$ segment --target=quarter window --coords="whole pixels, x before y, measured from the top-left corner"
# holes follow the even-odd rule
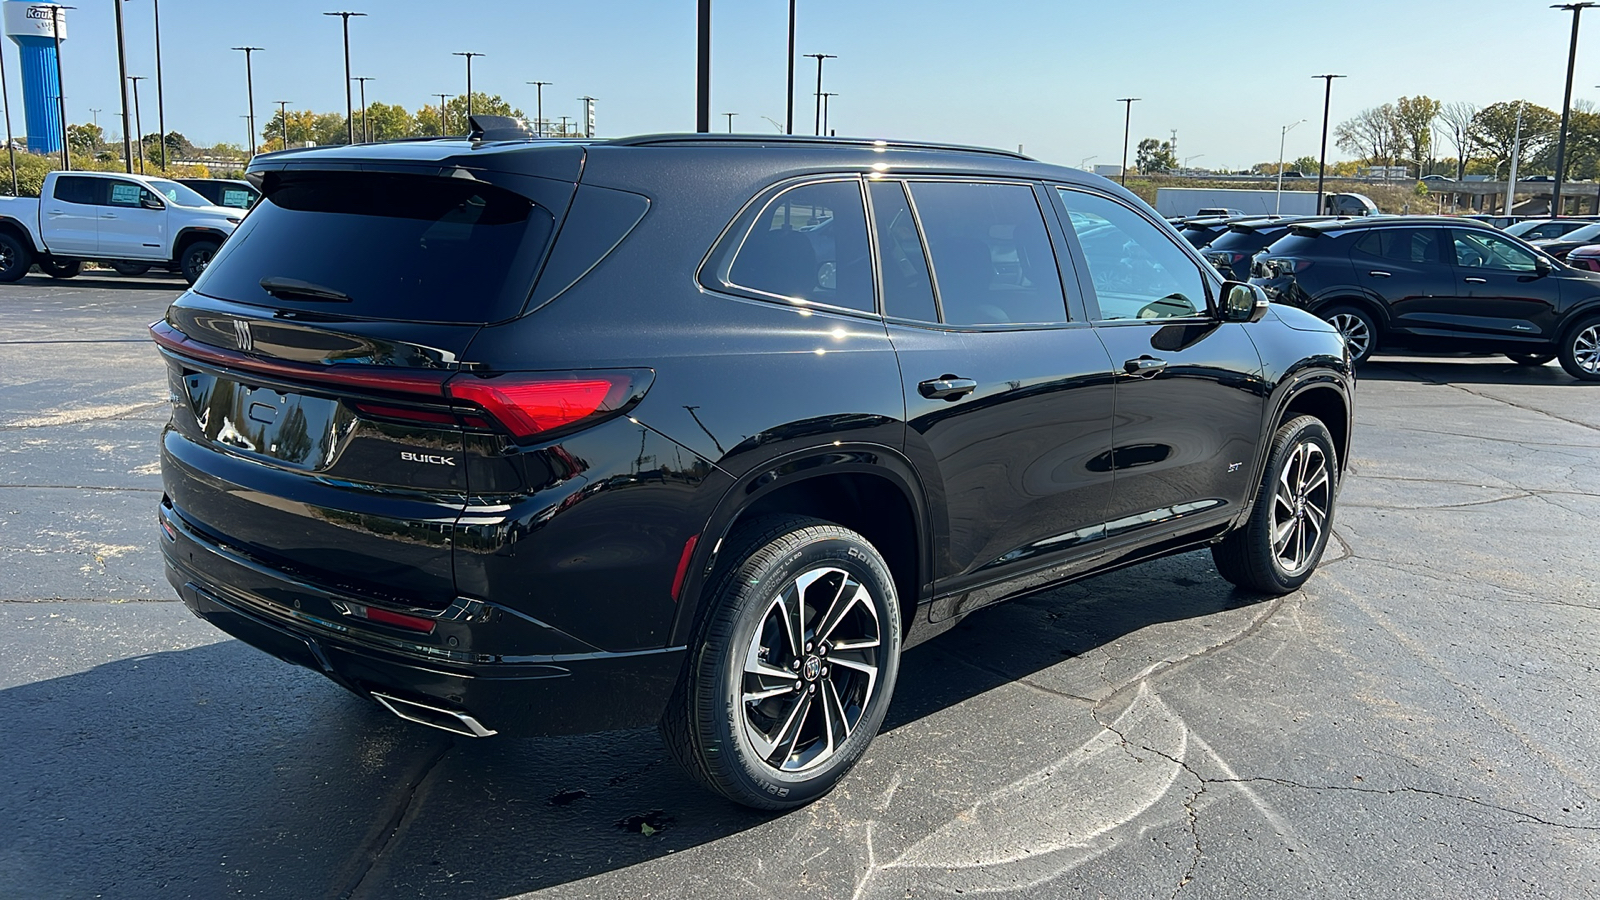
[[[901,183],[876,181],[868,183],[880,256],[880,282],[883,294],[884,312],[886,316],[937,323],[938,315],[921,239]]]
[[[911,185],[911,192],[927,243],[944,323],[955,325],[1049,324],[1066,322],[1065,302],[1053,249],[1032,186],[1021,184],[922,182]]]
[[[1062,189],[1060,193],[1086,259],[1099,304],[1101,320],[1166,319],[1201,315],[1208,307],[1206,281],[1198,265],[1165,234],[1138,213],[1106,197]]]
[[[730,266],[728,280],[732,285],[765,294],[867,312],[875,311],[870,252],[859,182],[853,180],[802,185],[780,194],[761,211]]]
[[[1512,241],[1497,235],[1474,231],[1455,230],[1453,242],[1456,264],[1462,267],[1492,269],[1517,272],[1533,272],[1538,269],[1536,257],[1530,252]]]

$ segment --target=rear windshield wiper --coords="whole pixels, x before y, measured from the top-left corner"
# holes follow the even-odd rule
[[[261,288],[272,296],[282,299],[298,299],[322,302],[351,302],[350,296],[337,290],[297,279],[270,276],[261,279],[258,283]]]

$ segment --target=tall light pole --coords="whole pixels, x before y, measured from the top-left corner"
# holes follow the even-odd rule
[[[275,101],[280,107],[280,123],[281,139],[285,150],[289,149],[289,138],[287,112],[286,108],[289,101]]]
[[[446,100],[454,96],[442,93],[436,95],[440,100],[440,137],[447,134],[446,126],[447,112]]]
[[[63,80],[62,75],[63,70],[61,58],[61,34],[62,14],[66,11],[77,7],[58,5],[51,5],[52,35],[54,42],[57,89],[58,112],[60,117],[61,157],[64,170],[70,170],[70,146],[68,140],[68,122],[66,112]]]
[[[732,134],[733,132],[733,118],[739,113],[733,112],[726,112],[722,114],[727,118],[727,133]]]
[[[542,112],[542,87],[553,84],[552,82],[542,81],[531,81],[525,83],[536,86],[536,119],[535,126],[536,134],[541,137],[546,136],[547,129]]]
[[[1569,124],[1572,87],[1581,13],[1583,9],[1600,6],[1598,2],[1575,2],[1550,6],[1554,8],[1572,12],[1572,25],[1565,88],[1555,166],[1556,170],[1551,205],[1551,215],[1558,216],[1562,215],[1561,198],[1564,175],[1564,158]]]
[[[789,0],[788,39],[788,51],[786,59],[787,81],[786,106],[786,134],[793,135],[794,105],[795,59],[796,27],[796,0]]]
[[[817,62],[816,114],[814,134],[821,136],[822,132],[822,105],[823,63],[826,58],[837,58],[836,55],[815,53],[804,55],[809,58],[815,58]]]
[[[362,118],[362,133],[364,142],[370,142],[372,138],[368,117],[368,109],[365,97],[365,85],[367,81],[376,80],[375,77],[358,76],[353,79],[359,83]]]
[[[142,130],[142,118],[140,110],[138,83],[143,80],[148,80],[148,76],[130,76],[128,80],[132,85],[135,113],[135,129],[140,135],[137,144],[137,150],[139,158],[139,171],[141,175],[145,174],[145,151]]]
[[[472,88],[472,58],[481,56],[485,54],[469,51],[457,52],[451,54],[464,57],[466,61],[466,113],[469,120],[469,129],[472,112],[473,93]]]
[[[1121,184],[1125,186],[1126,182],[1127,158],[1131,127],[1131,103],[1138,102],[1143,98],[1129,97],[1131,98],[1119,98],[1116,102],[1125,102],[1125,130],[1121,170],[1120,174]]]
[[[1329,115],[1331,103],[1331,80],[1347,77],[1339,74],[1325,74],[1312,77],[1325,79],[1325,98],[1319,161],[1319,173],[1318,178],[1316,215],[1321,215],[1323,211],[1324,182],[1325,178],[1327,141],[1329,123]]]
[[[10,162],[10,168],[12,187],[12,196],[19,196],[19,187],[15,153],[14,140],[9,105],[9,92],[5,72],[3,48],[4,41],[0,39],[0,102],[3,102],[6,131],[6,145]]]
[[[595,130],[593,126],[594,120],[594,102],[598,99],[591,96],[586,95],[582,97],[577,98],[585,104],[584,134],[585,138],[593,138]]]
[[[355,144],[354,135],[352,99],[350,86],[351,74],[349,32],[349,18],[354,17],[363,17],[368,14],[360,12],[338,11],[324,13],[325,16],[339,16],[342,20],[343,30],[345,72],[345,88],[347,104],[347,141],[351,144]]]
[[[821,132],[823,136],[827,136],[829,129],[828,119],[829,107],[829,98],[839,95],[835,92],[823,92],[821,96],[823,105],[822,126]]]
[[[711,0],[698,0],[697,11],[696,101],[696,133],[709,133],[711,129],[710,96],[711,61]]]
[[[125,163],[128,173],[132,174],[132,149],[129,137],[129,114],[127,102],[126,81],[127,73],[123,17],[121,0],[113,0],[115,15],[115,28],[116,32],[119,70],[119,92],[123,130]]]
[[[249,115],[249,125],[251,132],[251,143],[246,148],[247,160],[254,155],[254,149],[257,139],[256,122],[254,110],[252,52],[264,49],[259,47],[245,46],[231,48],[245,53],[247,73],[247,91]],[[287,133],[285,133],[285,148],[287,148]]]
[[[1280,155],[1278,165],[1277,182],[1274,215],[1279,214],[1281,210],[1281,196],[1283,183],[1284,161],[1286,137],[1288,131],[1307,121],[1303,119],[1294,123],[1282,126],[1280,137]]]
[[[169,151],[164,116],[164,93],[160,27],[159,0],[153,0],[154,14],[155,57],[157,87],[158,91],[158,126],[161,135],[160,144],[161,153],[160,164],[163,173],[167,171]]]

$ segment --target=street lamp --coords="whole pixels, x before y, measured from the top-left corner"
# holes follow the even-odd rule
[[[697,9],[696,88],[696,133],[709,133],[711,129],[710,96],[711,64],[711,0],[698,0]]]
[[[547,129],[544,120],[542,112],[542,87],[553,84],[552,82],[542,81],[531,81],[526,83],[536,86],[536,116],[535,129],[538,136],[542,137],[546,136]]]
[[[739,113],[733,112],[727,112],[723,114],[727,119],[727,133],[732,134],[733,132],[733,118]]]
[[[834,96],[838,96],[837,92],[823,92],[821,95],[823,107],[822,112],[822,125],[821,132],[823,136],[827,136],[829,129],[828,119],[829,113],[829,99]]]
[[[158,127],[161,136],[160,143],[161,154],[160,160],[161,169],[164,174],[168,166],[168,155],[167,132],[165,128],[164,111],[164,91],[160,28],[159,0],[153,0],[154,18],[155,54],[156,76],[158,92]]]
[[[1121,184],[1125,186],[1126,182],[1127,157],[1131,126],[1131,103],[1139,101],[1143,98],[1121,98],[1116,101],[1126,103],[1125,118],[1125,132],[1120,176]]]
[[[254,155],[254,149],[257,138],[256,121],[254,111],[252,53],[265,48],[244,46],[230,49],[245,52],[247,67],[247,91],[249,115],[249,125],[251,132],[251,143],[246,148],[247,160]],[[126,131],[126,111],[123,117]],[[285,136],[285,146],[287,149],[287,140]]]
[[[786,134],[793,135],[794,102],[795,58],[796,14],[796,0],[790,0],[789,5],[788,34],[788,51],[786,59],[787,81],[786,108]]]
[[[823,100],[822,81],[824,60],[830,58],[837,58],[837,55],[814,53],[804,55],[809,58],[815,58],[817,62],[816,115],[814,133],[819,136],[822,134],[822,114]]]
[[[1085,171],[1089,171],[1087,167],[1089,162],[1096,158],[1098,158],[1097,155],[1091,155],[1082,159],[1078,168]]]
[[[368,110],[367,103],[365,99],[365,85],[367,81],[376,80],[375,77],[358,76],[353,79],[359,83],[360,97],[362,113],[363,137],[363,142],[371,142],[372,136],[368,118]]]
[[[1278,165],[1276,194],[1274,215],[1281,213],[1281,197],[1283,181],[1285,146],[1287,132],[1307,120],[1303,119],[1294,123],[1282,126],[1280,137],[1280,153]]]
[[[349,18],[354,17],[363,17],[368,14],[360,12],[339,11],[323,13],[327,16],[337,16],[342,19],[343,29],[345,69],[345,88],[347,103],[347,142],[354,145],[353,113],[350,83],[351,77],[349,34]]]
[[[1583,9],[1600,6],[1597,2],[1577,2],[1554,5],[1550,8],[1573,12],[1572,25],[1565,88],[1555,166],[1556,170],[1551,203],[1551,215],[1561,216],[1561,195],[1564,177],[1564,160],[1570,115],[1572,87],[1581,13]]]
[[[434,95],[439,97],[440,101],[440,136],[444,136],[447,132],[446,128],[447,112],[446,100],[455,96],[442,93]]]
[[[472,58],[486,55],[478,52],[464,51],[451,54],[464,57],[466,61],[466,113],[469,120],[469,129],[472,112]]]
[[[9,92],[6,80],[3,53],[3,41],[0,41],[0,101],[3,101],[6,132],[6,145],[9,157],[12,186],[12,196],[19,196],[19,187],[15,153],[14,140],[9,105]]]
[[[1331,98],[1331,84],[1333,79],[1348,77],[1340,74],[1326,74],[1311,77],[1325,79],[1325,100],[1319,163],[1319,169],[1317,193],[1317,205],[1316,214],[1321,216],[1323,209],[1323,196],[1326,162],[1326,150]]]
[[[61,154],[64,170],[70,170],[70,148],[68,140],[68,129],[62,73],[61,48],[61,17],[63,12],[77,7],[58,5],[51,5],[51,22],[55,53],[55,66],[57,78],[57,90],[58,112],[60,120]]]
[[[142,117],[140,110],[138,83],[143,80],[148,80],[148,76],[130,76],[128,80],[132,84],[135,113],[135,128],[139,135],[137,143],[137,150],[139,157],[139,170],[141,175],[145,174],[145,152],[142,128]]]
[[[122,0],[113,0],[119,70],[119,95],[121,110],[125,166],[128,173],[132,174],[132,150],[129,135],[129,115],[127,101],[126,80],[127,74]]]
[[[594,119],[594,102],[598,99],[591,96],[586,95],[577,99],[585,103],[584,135],[587,139],[595,136],[593,127]]]
[[[280,107],[280,136],[285,150],[289,149],[289,140],[288,123],[286,107],[290,101],[281,101],[275,101]]]

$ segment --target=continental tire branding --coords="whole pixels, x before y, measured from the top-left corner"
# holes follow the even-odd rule
[[[400,451],[400,456],[403,461],[425,464],[455,467],[456,463],[453,457],[420,453],[409,451]]]

